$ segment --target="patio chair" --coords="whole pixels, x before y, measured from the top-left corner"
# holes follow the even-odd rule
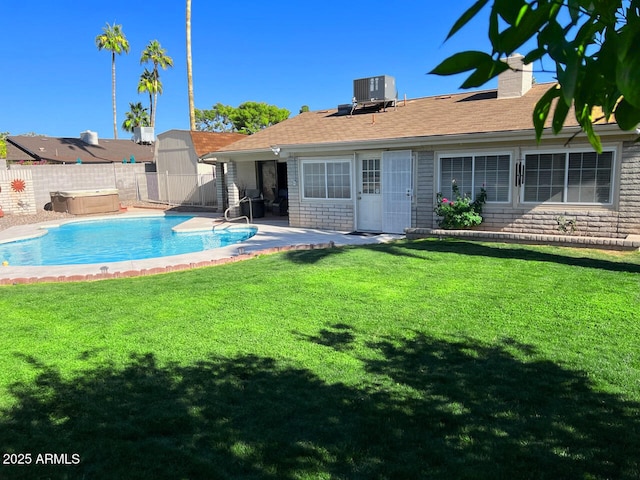
[[[288,211],[288,190],[286,189],[279,190],[278,195],[275,199],[272,204],[272,212],[274,215],[278,215],[282,216],[287,215]]]

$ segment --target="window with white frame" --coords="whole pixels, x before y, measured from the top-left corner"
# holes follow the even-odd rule
[[[510,175],[511,157],[508,153],[487,155],[440,156],[440,191],[444,197],[449,198],[453,196],[452,186],[455,181],[460,193],[475,199],[483,187],[487,193],[487,202],[509,202],[511,173]]]
[[[312,199],[351,199],[351,161],[343,159],[326,160],[302,160],[301,166],[302,170],[302,186],[303,198]]]
[[[608,204],[612,202],[612,183],[614,163],[614,153],[612,149],[599,154],[592,151],[568,151],[560,153],[533,153],[525,154],[525,178],[523,192],[523,202],[529,202],[587,203],[594,204]]]

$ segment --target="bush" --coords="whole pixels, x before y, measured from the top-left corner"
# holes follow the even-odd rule
[[[483,219],[481,215],[483,205],[486,201],[487,194],[484,186],[473,202],[468,195],[461,195],[458,187],[454,180],[452,184],[452,188],[454,199],[448,199],[444,197],[441,192],[437,194],[436,206],[433,211],[442,218],[438,220],[439,226],[444,229],[464,229],[482,224]]]

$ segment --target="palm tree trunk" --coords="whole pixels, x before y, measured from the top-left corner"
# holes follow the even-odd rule
[[[114,139],[117,139],[117,125],[116,102],[116,78],[115,55],[115,50],[112,54],[112,97],[113,119],[113,125]]]
[[[154,99],[152,111],[151,122],[151,127],[155,127],[155,122],[157,106],[158,93],[157,90],[157,84],[154,93]]]
[[[154,111],[153,98],[152,94],[149,90],[149,103],[150,115],[149,117],[150,127],[154,127],[153,126],[152,120]]]
[[[191,41],[191,0],[186,0],[186,20],[187,64],[188,91],[190,126],[190,130],[196,130],[195,119],[195,111],[194,102],[193,85],[192,64]]]

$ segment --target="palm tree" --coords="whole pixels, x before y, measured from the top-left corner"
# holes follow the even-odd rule
[[[142,93],[147,92],[149,96],[149,104],[151,112],[151,117],[153,114],[153,93],[155,89],[155,84],[154,79],[153,72],[145,68],[143,72],[140,77],[137,89],[138,93]],[[158,83],[162,89],[160,81]]]
[[[157,108],[157,99],[158,93],[162,93],[162,88],[159,79],[159,74],[158,67],[165,69],[169,67],[173,67],[173,62],[172,58],[168,56],[157,40],[154,40],[150,42],[142,53],[140,62],[141,64],[151,62],[154,67],[152,72],[153,74],[153,102],[151,108],[151,127],[155,127],[155,120]]]
[[[191,42],[191,0],[186,0],[186,38],[187,60],[187,70],[189,109],[190,127],[192,131],[196,130],[195,110],[194,103],[193,84],[192,65]]]
[[[134,103],[130,101],[130,111],[126,113],[126,117],[122,124],[122,129],[128,132],[133,132],[135,127],[145,127],[149,126],[150,122],[148,113],[147,108],[143,107],[141,102]]]
[[[122,25],[110,25],[107,23],[106,27],[102,27],[104,32],[95,37],[95,42],[99,51],[103,49],[111,51],[112,63],[112,95],[113,119],[114,139],[117,139],[117,126],[116,103],[116,77],[115,54],[129,53],[129,44],[122,29]]]

